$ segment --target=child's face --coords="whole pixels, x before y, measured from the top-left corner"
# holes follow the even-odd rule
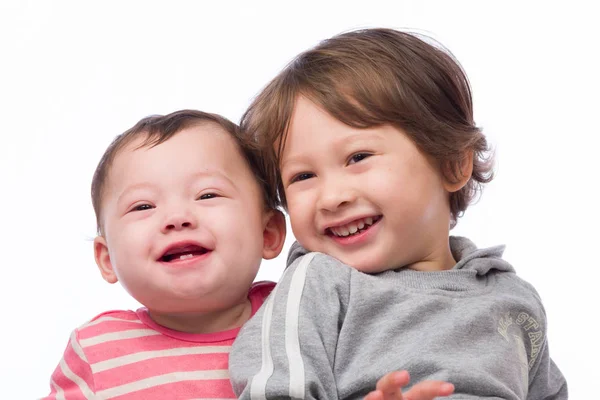
[[[389,125],[366,129],[356,129],[345,125],[305,98],[299,97],[296,103],[280,165],[291,223],[295,237],[305,248],[334,256],[352,267],[365,272],[375,272],[407,266],[417,269],[431,269],[428,265],[436,255],[447,252],[450,216],[447,186],[438,169],[403,132]]]
[[[143,140],[134,141],[117,155],[110,170],[103,203],[103,220],[105,236],[96,239],[95,248],[97,261],[106,280],[114,282],[118,279],[133,297],[152,311],[161,312],[207,312],[225,309],[244,300],[262,259],[278,255],[269,253],[269,239],[265,235],[267,225],[271,227],[274,212],[265,212],[259,186],[232,138],[217,126],[209,123],[185,129],[158,146],[137,148]]]

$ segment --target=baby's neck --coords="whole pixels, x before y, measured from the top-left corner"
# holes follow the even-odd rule
[[[252,312],[251,307],[251,301],[247,300],[228,309],[205,313],[195,313],[191,312],[181,313],[164,313],[148,310],[149,315],[154,322],[167,328],[181,332],[203,334],[219,332],[225,331],[241,327],[250,317]]]

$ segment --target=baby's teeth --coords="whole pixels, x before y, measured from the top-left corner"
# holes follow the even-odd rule
[[[358,225],[358,229],[360,229],[364,228],[365,224],[362,219],[361,221],[359,221]]]
[[[353,224],[354,225],[349,225],[348,228],[350,234],[353,234],[357,232],[358,230],[357,226]]]
[[[192,256],[194,255],[190,253],[190,254],[181,255],[179,258],[180,260],[184,260],[190,258],[194,257]]]
[[[373,221],[372,217],[367,217],[369,218],[365,218],[365,224],[368,225],[372,225]]]

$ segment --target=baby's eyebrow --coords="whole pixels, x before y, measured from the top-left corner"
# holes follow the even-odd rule
[[[192,175],[191,181],[195,181],[203,179],[213,179],[225,181],[224,182],[237,190],[238,187],[232,179],[226,174],[221,171],[214,169],[208,169],[210,170],[201,171],[196,173]]]
[[[151,189],[155,186],[149,182],[141,182],[129,186],[124,189],[120,194],[117,199],[117,203],[120,203],[122,200],[122,198],[126,197],[129,193],[134,192],[140,190]]]
[[[197,172],[191,176],[193,180],[205,178],[212,178],[217,177],[225,180],[232,184],[233,184],[233,182],[227,175],[220,171],[215,169],[205,169],[207,170]]]
[[[232,179],[222,172],[214,169],[208,169],[206,170],[197,172],[190,176],[189,182],[196,181],[202,179],[216,179],[221,180],[235,188],[237,187]],[[133,192],[144,190],[154,190],[156,187],[156,185],[148,181],[144,181],[133,184],[125,188],[119,195],[117,199],[117,203],[121,202],[123,198]]]

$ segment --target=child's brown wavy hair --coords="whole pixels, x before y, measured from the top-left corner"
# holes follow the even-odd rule
[[[450,195],[451,228],[481,190],[482,185],[493,179],[493,156],[481,131],[474,123],[471,89],[466,75],[460,65],[450,53],[440,45],[414,34],[390,29],[364,29],[340,34],[299,55],[272,80],[254,100],[243,116],[240,125],[244,135],[249,136],[263,155],[262,162],[267,173],[267,178],[278,191],[281,202],[286,207],[286,201],[279,172],[279,156],[282,152],[296,99],[303,96],[320,106],[336,119],[352,127],[365,128],[388,124],[402,129],[414,142],[421,151],[436,160],[446,179],[457,180],[461,175],[460,165],[467,155],[473,152],[473,171],[468,183],[460,190]]]

